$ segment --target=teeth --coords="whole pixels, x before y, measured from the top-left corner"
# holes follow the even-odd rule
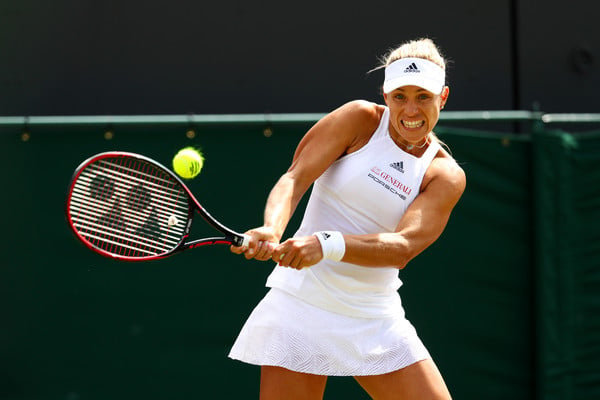
[[[423,120],[417,121],[408,121],[402,120],[403,125],[407,128],[416,128],[421,127],[424,123],[424,121]]]

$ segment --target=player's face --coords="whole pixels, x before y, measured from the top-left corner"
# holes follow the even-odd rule
[[[390,130],[394,129],[394,133],[401,136],[406,142],[416,144],[420,143],[427,134],[432,131],[439,119],[440,111],[446,102],[449,92],[448,87],[445,87],[441,94],[437,95],[417,86],[404,86],[384,95],[384,98],[390,110]]]

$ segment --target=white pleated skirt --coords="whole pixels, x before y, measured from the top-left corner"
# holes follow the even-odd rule
[[[360,376],[385,374],[405,367],[431,357],[418,336],[414,328],[404,316],[379,318],[356,318],[324,310],[307,303],[279,289],[271,289],[250,315],[242,329],[229,354],[230,358],[251,364],[260,365],[280,366],[293,371],[328,376]]]

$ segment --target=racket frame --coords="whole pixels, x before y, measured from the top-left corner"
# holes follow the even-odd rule
[[[162,259],[173,255],[182,251],[208,245],[223,245],[246,246],[249,240],[248,236],[237,232],[225,226],[216,219],[203,207],[180,177],[160,163],[148,157],[136,153],[120,151],[109,151],[94,155],[83,161],[75,170],[68,187],[65,214],[69,226],[79,240],[91,250],[105,257],[125,261],[146,261]],[[181,238],[178,244],[168,251],[159,254],[147,256],[129,256],[112,253],[96,246],[83,236],[74,225],[69,208],[74,187],[79,177],[87,166],[102,159],[119,157],[136,159],[149,164],[162,171],[177,182],[188,197],[188,218]],[[194,219],[196,212],[212,227],[223,234],[223,236],[206,237],[188,241]]]

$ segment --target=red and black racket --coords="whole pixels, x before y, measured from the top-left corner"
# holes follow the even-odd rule
[[[69,187],[66,205],[67,220],[76,237],[92,250],[104,256],[127,261],[143,261],[163,258],[184,250],[206,245],[221,244],[243,246],[247,244],[248,237],[229,229],[219,222],[204,209],[178,176],[165,167],[149,158],[134,153],[118,152],[106,152],[94,156],[86,160],[75,170]],[[195,211],[224,236],[208,237],[189,241],[189,235]]]

